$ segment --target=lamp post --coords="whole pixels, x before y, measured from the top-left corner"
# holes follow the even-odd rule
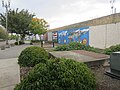
[[[5,0],[2,0],[2,8],[3,6],[6,10],[6,32],[8,35],[8,8],[10,8],[10,0],[9,0],[5,2]],[[6,40],[6,45],[9,45],[8,41],[8,37]]]

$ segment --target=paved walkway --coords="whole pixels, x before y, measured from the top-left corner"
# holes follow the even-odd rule
[[[13,90],[16,84],[18,84],[20,81],[20,70],[18,69],[20,69],[18,64],[17,63],[17,58],[13,58],[9,59],[1,59],[0,62],[0,90]]]
[[[20,68],[17,62],[18,62],[18,57],[21,51],[27,47],[31,46],[29,45],[19,45],[21,46],[16,46],[8,48],[7,48],[4,50],[0,50],[0,90],[13,90],[16,84],[18,84],[20,81]]]
[[[5,46],[6,45],[6,41],[0,41],[0,47],[3,46]],[[13,40],[8,40],[8,43],[11,44],[17,41]]]
[[[11,47],[9,48],[5,48],[5,50],[0,50],[0,61],[2,59],[13,58],[17,58],[22,50],[26,48],[27,47],[32,46],[30,45],[20,45],[18,46]]]

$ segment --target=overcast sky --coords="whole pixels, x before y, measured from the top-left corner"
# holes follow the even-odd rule
[[[30,11],[28,12],[35,13],[37,18],[43,18],[50,24],[50,28],[54,28],[63,26],[71,24],[88,20],[95,18],[102,17],[100,16],[105,16],[111,14],[111,7],[110,0],[11,0],[11,9],[14,9],[19,8],[20,10],[22,9],[26,9]],[[116,7],[116,12],[119,13],[120,11],[120,0],[116,0],[114,4],[115,9]],[[0,12],[4,12],[4,10],[1,6],[0,8]],[[6,1],[8,0],[4,0]]]

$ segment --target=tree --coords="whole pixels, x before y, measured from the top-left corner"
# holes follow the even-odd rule
[[[31,33],[33,33],[36,37],[36,34],[40,34],[39,35],[46,33],[48,25],[48,24],[44,19],[34,18],[33,18],[29,26],[31,29]]]
[[[21,40],[23,41],[25,37],[26,34],[29,34],[29,29],[30,31],[29,25],[31,21],[34,16],[34,15],[29,13],[28,10],[21,9],[23,10],[19,11],[18,8],[15,10],[11,10],[11,8],[8,12],[8,31],[12,33],[20,34],[21,36]],[[0,13],[1,24],[4,26],[5,26],[5,20],[6,22],[5,15],[5,14]]]
[[[0,39],[5,39],[9,36],[8,35],[4,27],[0,25]]]

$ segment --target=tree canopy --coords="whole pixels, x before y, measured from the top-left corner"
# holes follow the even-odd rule
[[[38,34],[41,35],[39,34],[44,34],[47,30],[48,24],[44,19],[34,18],[33,18],[29,26],[31,29],[31,33],[36,34],[34,35]]]
[[[28,12],[28,10],[24,10],[23,8],[20,12],[18,9],[14,10],[11,10],[11,8],[8,12],[8,31],[12,33],[20,34],[23,39],[27,33],[28,35],[29,33],[29,29],[30,31],[29,24],[30,24],[32,19],[35,15]],[[6,19],[5,18],[5,14],[3,13],[4,14],[0,13],[1,24],[4,26],[5,26]]]
[[[6,39],[7,37],[8,36],[4,27],[0,25],[0,39]]]

